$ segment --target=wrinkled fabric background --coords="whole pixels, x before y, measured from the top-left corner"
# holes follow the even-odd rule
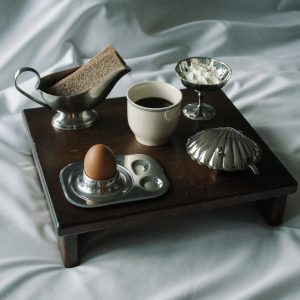
[[[300,2],[295,0],[279,1],[230,1],[165,0],[155,1],[137,0],[0,0],[0,7],[0,265],[0,299],[149,299],[153,300],[182,299],[296,299],[300,299],[300,192],[289,196],[284,225],[277,227],[269,227],[252,204],[238,207],[220,209],[187,216],[176,217],[145,225],[85,235],[81,244],[82,260],[78,267],[67,269],[63,267],[46,202],[36,171],[21,114],[23,109],[38,106],[14,90],[13,80],[16,69],[25,66],[33,67],[43,75],[85,62],[110,43],[117,49],[133,71],[120,80],[108,97],[123,96],[130,85],[143,80],[162,80],[183,88],[174,71],[176,61],[189,56],[211,56],[226,61],[232,68],[234,74],[223,90],[296,179],[300,183]],[[35,81],[32,77],[24,75],[21,80],[23,88],[33,93]]]

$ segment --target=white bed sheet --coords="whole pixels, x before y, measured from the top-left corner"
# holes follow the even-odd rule
[[[224,91],[280,159],[299,183],[300,177],[300,1],[229,1],[163,0],[158,1],[132,0],[35,0],[0,0],[0,242],[0,299],[162,299],[290,299],[300,300],[300,211],[299,192],[289,196],[284,224],[274,228],[267,225],[253,205],[222,209],[186,216],[176,217],[146,225],[86,235],[81,245],[82,258],[80,266],[70,269],[63,267],[46,202],[33,161],[21,114],[23,109],[37,106],[16,91],[13,85],[14,74],[19,67],[28,66],[35,68],[43,75],[85,62],[111,42],[133,70],[121,79],[108,97],[123,96],[130,85],[143,80],[163,80],[183,88],[174,71],[175,62],[189,56],[210,56],[224,60],[232,67],[233,75]],[[33,90],[34,80],[24,77],[23,89]]]

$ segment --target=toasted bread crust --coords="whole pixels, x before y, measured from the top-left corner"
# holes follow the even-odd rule
[[[126,69],[126,64],[122,58],[113,47],[110,45],[99,53],[87,63],[79,68],[74,72],[68,76],[60,80],[46,90],[51,94],[62,96],[68,96],[75,95],[83,93],[91,88],[96,86],[112,74]]]

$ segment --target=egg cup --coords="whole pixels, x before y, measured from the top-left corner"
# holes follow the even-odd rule
[[[85,208],[90,208],[106,206],[121,203],[125,203],[140,200],[144,200],[161,196],[168,191],[170,184],[161,166],[154,159],[147,155],[141,154],[136,154],[132,155],[120,155],[116,156],[117,166],[117,171],[115,175],[110,178],[102,180],[96,180],[89,177],[84,171],[83,161],[75,162],[68,165],[61,170],[60,175],[60,181],[65,195],[68,202],[74,205]]]
[[[109,200],[113,199],[123,193],[127,191],[130,186],[130,175],[127,170],[121,167],[122,166],[117,166],[117,170],[116,174],[112,177],[107,179],[100,180],[96,180],[91,178],[86,174],[84,170],[77,175],[76,181],[74,185],[74,190],[77,194],[86,198],[87,200],[91,196],[94,198],[100,198],[100,200]]]

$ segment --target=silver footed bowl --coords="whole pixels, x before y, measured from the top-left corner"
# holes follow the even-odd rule
[[[255,175],[259,175],[259,171],[255,164],[260,160],[262,153],[261,149],[258,144],[248,137],[246,136],[240,131],[230,127],[220,127],[200,131],[189,138],[186,144],[187,154],[200,165],[205,165],[212,169],[219,171],[240,171],[249,168],[253,171]]]
[[[208,104],[204,103],[204,98],[208,92],[220,89],[227,83],[231,76],[232,72],[230,67],[225,63],[216,59],[207,57],[192,57],[181,60],[177,63],[175,70],[183,85],[189,89],[195,90],[198,95],[198,103],[193,103],[186,105],[183,109],[183,114],[188,118],[195,120],[209,120],[215,117],[216,113],[215,108]]]

